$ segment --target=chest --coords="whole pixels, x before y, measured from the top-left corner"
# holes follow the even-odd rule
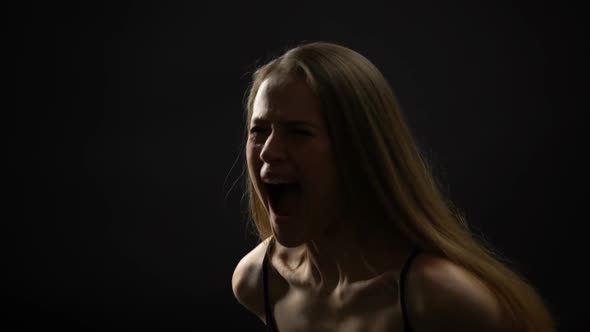
[[[281,297],[275,299],[273,306],[274,319],[280,332],[382,332],[403,331],[403,323],[401,311],[398,301],[397,293],[385,290],[352,294],[340,297],[336,296],[313,296],[301,290],[291,289],[284,292]]]

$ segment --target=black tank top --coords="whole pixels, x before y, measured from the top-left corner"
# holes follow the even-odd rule
[[[262,270],[263,276],[263,291],[265,312],[267,331],[270,332],[279,332],[272,311],[268,286],[268,268],[270,256],[270,252],[274,243],[274,238],[271,238],[264,257]],[[409,321],[405,301],[405,287],[406,279],[410,266],[414,259],[420,251],[416,248],[412,252],[404,264],[401,271],[399,284],[400,290],[400,301],[404,328],[404,332],[412,332],[413,330]]]

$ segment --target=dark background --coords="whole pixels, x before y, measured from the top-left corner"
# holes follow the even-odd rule
[[[8,143],[10,179],[16,179],[17,187],[9,196],[5,225],[4,296],[8,304],[6,324],[15,324],[10,331],[38,327],[77,331],[145,330],[229,330],[262,331],[264,326],[233,299],[230,279],[236,263],[257,243],[245,221],[241,181],[231,189],[240,174],[243,127],[242,102],[253,68],[290,46],[306,40],[332,41],[357,50],[373,61],[390,81],[420,144],[432,161],[444,188],[472,224],[538,288],[564,331],[576,330],[584,319],[579,302],[579,240],[574,240],[585,220],[578,208],[582,203],[579,185],[582,106],[575,92],[582,90],[576,79],[578,46],[584,41],[577,9],[564,2],[480,1],[401,1],[316,4],[301,2],[118,2],[30,4],[4,15],[14,19],[15,46],[4,51],[15,55],[14,70],[15,124],[16,135]]]

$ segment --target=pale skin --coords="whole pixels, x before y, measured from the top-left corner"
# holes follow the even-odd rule
[[[271,76],[264,80],[255,98],[246,151],[249,174],[260,198],[269,213],[275,244],[271,254],[269,274],[269,288],[274,316],[280,331],[350,331],[404,331],[400,308],[398,282],[400,270],[414,246],[401,236],[393,241],[374,232],[368,242],[360,242],[350,225],[359,220],[349,220],[342,213],[342,198],[339,194],[340,184],[330,142],[317,98],[303,79],[295,76]],[[408,275],[406,287],[408,316],[415,331],[506,331],[507,326],[497,299],[473,274],[443,258],[424,253],[417,257]],[[266,324],[263,302],[262,261],[270,239],[266,239],[239,262],[233,274],[232,285],[236,299]],[[297,210],[286,218],[278,218],[269,207],[268,195],[263,179],[270,174],[295,179],[301,186],[301,200]]]

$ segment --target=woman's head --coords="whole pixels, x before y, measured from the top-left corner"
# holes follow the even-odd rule
[[[273,73],[263,78],[252,103],[246,152],[249,174],[253,188],[256,193],[255,199],[264,206],[275,237],[284,245],[290,247],[297,246],[319,234],[333,221],[342,219],[340,203],[340,180],[337,174],[337,168],[333,158],[331,142],[327,132],[318,99],[303,78],[296,74],[283,74]]]
[[[319,148],[310,149],[308,154],[306,158],[317,158],[316,162],[330,167],[333,182],[339,185],[337,192],[340,212],[360,230],[378,229],[393,232],[398,228],[393,221],[400,219],[399,201],[411,199],[411,183],[406,180],[412,177],[413,168],[424,166],[408,130],[390,86],[376,67],[362,55],[345,47],[327,43],[310,43],[292,49],[257,70],[249,93],[247,107],[247,124],[252,130],[253,120],[262,109],[262,102],[267,100],[268,91],[291,93],[296,104],[303,99],[294,95],[298,87],[309,96],[310,106],[299,108],[291,102],[286,102],[294,111],[313,114],[315,122],[319,125],[324,152],[314,154]],[[254,221],[262,237],[270,235],[271,227],[266,207],[263,186],[258,185],[261,165],[254,162],[253,155],[248,154],[250,202]],[[252,135],[248,141],[248,151],[253,152]],[[311,144],[316,138],[305,141]],[[394,197],[400,194],[407,197]],[[268,131],[264,137],[269,138]]]

